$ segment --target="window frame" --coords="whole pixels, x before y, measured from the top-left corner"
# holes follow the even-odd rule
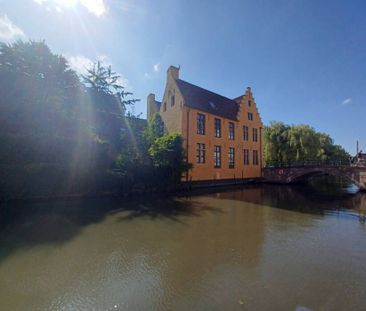
[[[253,128],[252,131],[252,136],[253,142],[258,142],[258,130],[257,128]]]
[[[205,162],[205,155],[206,151],[205,144],[203,143],[197,143],[196,148],[196,163],[200,164],[204,164]]]
[[[249,141],[249,127],[244,125],[243,128],[243,140],[245,141]]]
[[[222,149],[220,145],[214,145],[214,168],[221,168],[221,159]]]
[[[217,138],[221,138],[221,119],[217,118],[215,118],[214,121],[214,136]]]
[[[228,122],[228,139],[231,140],[235,140],[235,123],[233,122]]]
[[[197,134],[201,135],[205,135],[205,126],[206,118],[205,114],[199,113],[197,113],[197,119],[196,117],[197,125],[196,123],[197,129]]]
[[[243,165],[248,166],[246,165],[250,165],[250,156],[249,149],[243,149]]]
[[[258,150],[253,150],[253,165],[257,165],[255,166],[259,165],[259,157]]]
[[[233,147],[229,147],[228,156],[229,160],[228,165],[229,163],[229,168],[231,169],[235,168],[235,148]]]

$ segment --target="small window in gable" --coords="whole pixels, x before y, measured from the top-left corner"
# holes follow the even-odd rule
[[[171,106],[174,106],[175,104],[175,95],[172,95],[171,98]]]
[[[163,107],[163,111],[166,111],[167,109],[167,104],[168,103],[164,102]]]

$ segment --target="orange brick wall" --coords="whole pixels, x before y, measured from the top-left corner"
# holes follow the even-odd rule
[[[193,168],[189,173],[188,180],[208,180],[217,179],[242,178],[254,178],[261,177],[261,154],[260,129],[262,125],[259,119],[254,116],[254,120],[245,122],[244,121],[234,122],[235,126],[235,140],[228,140],[228,123],[233,121],[215,116],[195,109],[184,107],[183,111],[183,136],[185,140],[185,148],[188,149],[188,161],[193,164]],[[205,135],[197,134],[197,113],[201,113],[206,116]],[[197,143],[205,143],[205,163],[197,163],[196,156]],[[221,168],[214,168],[214,145],[221,145]],[[221,138],[214,137],[214,121],[215,117],[221,119]],[[229,147],[235,148],[235,168],[229,168]],[[249,141],[243,141],[243,125],[249,126]],[[249,155],[250,165],[244,165],[244,158],[243,149],[249,149]],[[252,127],[258,128],[258,142],[253,142],[252,137]],[[258,150],[258,155],[259,165],[253,165],[253,150]],[[188,124],[188,140],[187,137],[187,128],[186,124]]]

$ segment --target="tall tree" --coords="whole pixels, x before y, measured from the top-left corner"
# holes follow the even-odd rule
[[[89,186],[93,181],[104,180],[95,176],[103,176],[113,161],[108,156],[105,146],[94,139],[92,131],[95,126],[91,104],[93,98],[87,94],[85,86],[81,83],[78,76],[69,66],[65,58],[52,52],[44,42],[29,41],[25,42],[19,41],[12,44],[0,43],[0,142],[0,173],[2,180],[0,191],[18,197],[22,195],[48,195],[64,193],[89,191]]]
[[[75,113],[77,104],[82,93],[82,86],[75,72],[70,69],[65,59],[61,56],[53,54],[44,42],[31,41],[27,42],[18,41],[12,44],[0,43],[0,76],[1,94],[0,98],[1,122],[0,128],[7,131],[28,133],[36,131],[40,133],[56,133],[60,135],[66,135],[74,130],[75,122],[68,122]]]
[[[126,98],[134,93],[125,91],[125,90],[120,81],[120,75],[113,71],[110,65],[108,66],[103,65],[100,61],[95,62],[91,68],[87,68],[87,73],[84,75],[82,75],[83,82],[93,91],[100,96],[104,96],[104,100],[100,102],[99,108],[108,112],[112,112],[116,113],[115,106],[110,106],[116,104],[119,109],[119,113],[123,115],[125,114],[127,106],[132,105],[140,100],[138,99],[132,99]]]
[[[264,137],[265,160],[268,165],[282,165],[288,163],[310,161],[348,161],[349,155],[341,146],[335,145],[333,141],[329,135],[322,133],[316,132],[315,129],[307,125],[286,125],[281,122],[271,122],[269,126],[266,127]]]
[[[146,140],[148,145],[151,145],[155,140],[156,139],[163,136],[164,134],[164,126],[165,126],[160,114],[159,113],[155,113],[149,122],[147,128],[144,132],[144,136]]]

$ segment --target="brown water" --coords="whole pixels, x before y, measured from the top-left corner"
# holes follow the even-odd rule
[[[258,310],[366,310],[366,229],[365,225],[366,195],[341,193],[337,196],[315,192],[311,189],[265,186],[194,196],[186,198],[132,200],[123,202],[109,199],[74,202],[45,203],[3,207],[0,242],[0,310]]]

